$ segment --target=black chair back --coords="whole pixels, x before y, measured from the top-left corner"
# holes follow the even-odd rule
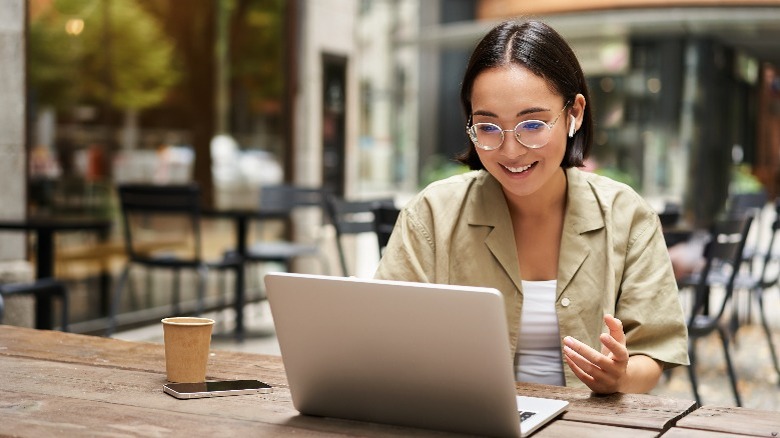
[[[173,185],[124,184],[117,187],[123,218],[125,242],[129,258],[134,261],[145,263],[161,260],[160,255],[162,238],[171,239],[171,249],[176,248],[178,263],[186,260],[196,263],[201,260],[200,207],[200,191],[197,184]],[[150,250],[149,246],[155,249]]]
[[[749,214],[756,215],[756,212],[762,210],[768,201],[768,197],[765,191],[750,193],[737,193],[729,196],[727,201],[726,216],[733,218],[739,218]]]
[[[705,326],[709,330],[711,325],[715,325],[723,314],[733,293],[735,281],[740,269],[747,236],[753,219],[753,215],[748,215],[742,218],[720,220],[715,222],[711,228],[709,241],[705,246],[704,252],[705,264],[703,268],[698,274],[698,281],[694,287],[695,295],[689,323],[689,330],[699,328],[695,322],[702,322],[701,316],[710,315],[710,311],[707,307],[710,302],[710,287],[714,284],[720,284],[724,289],[724,294],[716,315],[707,317],[710,321]]]
[[[701,405],[702,401],[698,389],[697,364],[695,344],[696,340],[716,332],[721,341],[729,379],[737,406],[741,406],[741,399],[737,386],[737,379],[729,351],[729,338],[721,324],[723,315],[732,297],[735,287],[735,281],[742,265],[745,243],[753,217],[749,214],[741,218],[718,220],[711,226],[710,238],[704,249],[705,265],[698,274],[698,281],[686,283],[693,288],[694,298],[687,325],[689,340],[688,352],[690,360],[688,371],[696,401]],[[714,295],[710,293],[713,287],[723,288],[717,312],[711,312],[710,305]]]
[[[383,254],[384,249],[388,243],[398,217],[401,210],[394,206],[379,206],[373,209],[374,217],[374,230],[377,236],[380,256],[380,258]]]
[[[285,184],[273,185],[262,186],[260,191],[259,208],[266,212],[283,214],[289,214],[295,209],[299,207],[322,207],[324,203],[323,189],[317,188],[302,187]]]
[[[230,256],[211,261],[205,260],[202,251],[200,220],[201,220],[200,191],[197,184],[171,185],[124,184],[117,187],[123,217],[124,233],[128,262],[116,284],[109,317],[109,325],[106,333],[109,337],[116,328],[123,290],[130,279],[130,268],[132,264],[139,264],[149,268],[162,268],[172,272],[171,309],[166,315],[179,315],[192,310],[182,310],[180,295],[181,284],[180,275],[182,269],[193,270],[197,276],[195,314],[201,314],[205,308],[206,278],[209,270],[242,270],[241,260]],[[147,300],[151,302],[151,286],[147,287]],[[135,301],[135,295],[131,294],[130,299]]]
[[[765,304],[765,292],[769,290],[777,290],[780,285],[780,250],[774,248],[780,240],[780,198],[775,199],[775,218],[771,227],[771,232],[767,248],[762,258],[762,266],[760,273],[752,290],[758,302],[762,326],[774,368],[780,379],[780,359],[776,350],[772,332],[773,331],[769,324],[770,319]]]
[[[767,289],[780,283],[780,267],[776,266],[780,260],[780,249],[775,248],[780,240],[780,197],[775,200],[775,218],[771,227],[771,232],[768,244],[767,251],[763,254],[762,267],[759,280],[761,289]]]
[[[344,276],[350,275],[347,265],[344,247],[342,238],[347,235],[353,235],[375,231],[374,215],[373,213],[375,209],[381,206],[394,206],[394,200],[391,198],[382,198],[367,200],[357,200],[353,201],[347,200],[332,195],[326,197],[326,208],[329,218],[335,229],[336,233],[336,240],[342,272]]]

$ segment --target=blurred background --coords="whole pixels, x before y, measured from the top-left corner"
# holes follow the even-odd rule
[[[437,0],[0,0],[0,220],[33,217],[100,217],[113,223],[107,242],[121,242],[122,225],[115,187],[124,183],[177,184],[195,182],[201,189],[203,206],[214,209],[254,208],[261,185],[284,183],[322,188],[345,198],[393,197],[399,205],[429,182],[465,170],[451,158],[468,146],[458,95],[469,52],[489,28],[506,19],[540,18],[558,30],[572,45],[588,78],[596,124],[595,144],[587,168],[631,185],[659,210],[679,213],[678,224],[692,229],[705,228],[725,210],[730,195],[757,192],[768,203],[780,193],[780,0]],[[122,247],[89,254],[98,244],[87,232],[58,233],[54,275],[67,281],[72,296],[71,319],[75,332],[96,333],[104,328],[106,303],[98,305],[97,273],[115,276],[124,262]],[[0,230],[0,281],[33,274],[17,261],[34,262],[36,240],[23,234]],[[375,249],[356,238],[349,249],[358,276],[371,276],[378,259]],[[207,249],[220,252],[233,235],[229,223],[207,225]],[[300,240],[310,238],[310,227],[322,223],[318,216],[297,218],[289,234]],[[301,262],[296,271],[320,272],[317,262]]]
[[[24,147],[11,152],[21,154],[27,164],[13,181],[25,183],[21,201],[30,212],[84,209],[111,214],[110,185],[128,181],[180,182],[194,180],[203,187],[208,204],[225,205],[241,201],[241,194],[262,183],[280,181],[324,185],[340,194],[413,192],[426,183],[456,170],[451,157],[468,145],[457,97],[462,71],[476,40],[499,20],[519,17],[543,19],[560,31],[573,46],[588,77],[598,130],[591,164],[596,171],[628,183],[650,199],[679,204],[694,224],[706,223],[722,208],[730,189],[767,191],[773,198],[780,186],[780,82],[775,73],[780,60],[780,1],[616,1],[598,0],[537,2],[516,0],[202,0],[183,3],[176,0],[5,0],[25,14],[9,24],[20,28],[25,57],[7,58],[22,74],[26,120]]]

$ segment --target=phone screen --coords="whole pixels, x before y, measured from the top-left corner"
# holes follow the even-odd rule
[[[178,398],[196,398],[246,394],[263,393],[268,393],[272,392],[272,387],[265,383],[255,380],[228,380],[226,381],[210,381],[198,383],[169,383],[164,385],[164,392]]]

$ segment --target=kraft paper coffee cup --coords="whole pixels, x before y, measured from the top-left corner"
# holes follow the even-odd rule
[[[167,380],[171,382],[184,383],[195,383],[205,381],[206,371],[213,325],[215,321],[207,318],[187,317],[175,317],[162,319],[164,334],[165,357],[166,361]]]

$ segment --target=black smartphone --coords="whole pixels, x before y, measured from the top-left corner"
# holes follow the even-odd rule
[[[198,383],[168,383],[164,385],[164,392],[176,398],[183,399],[201,398],[236,395],[263,393],[272,393],[272,387],[265,383],[255,380],[228,380],[226,381],[209,381]]]

